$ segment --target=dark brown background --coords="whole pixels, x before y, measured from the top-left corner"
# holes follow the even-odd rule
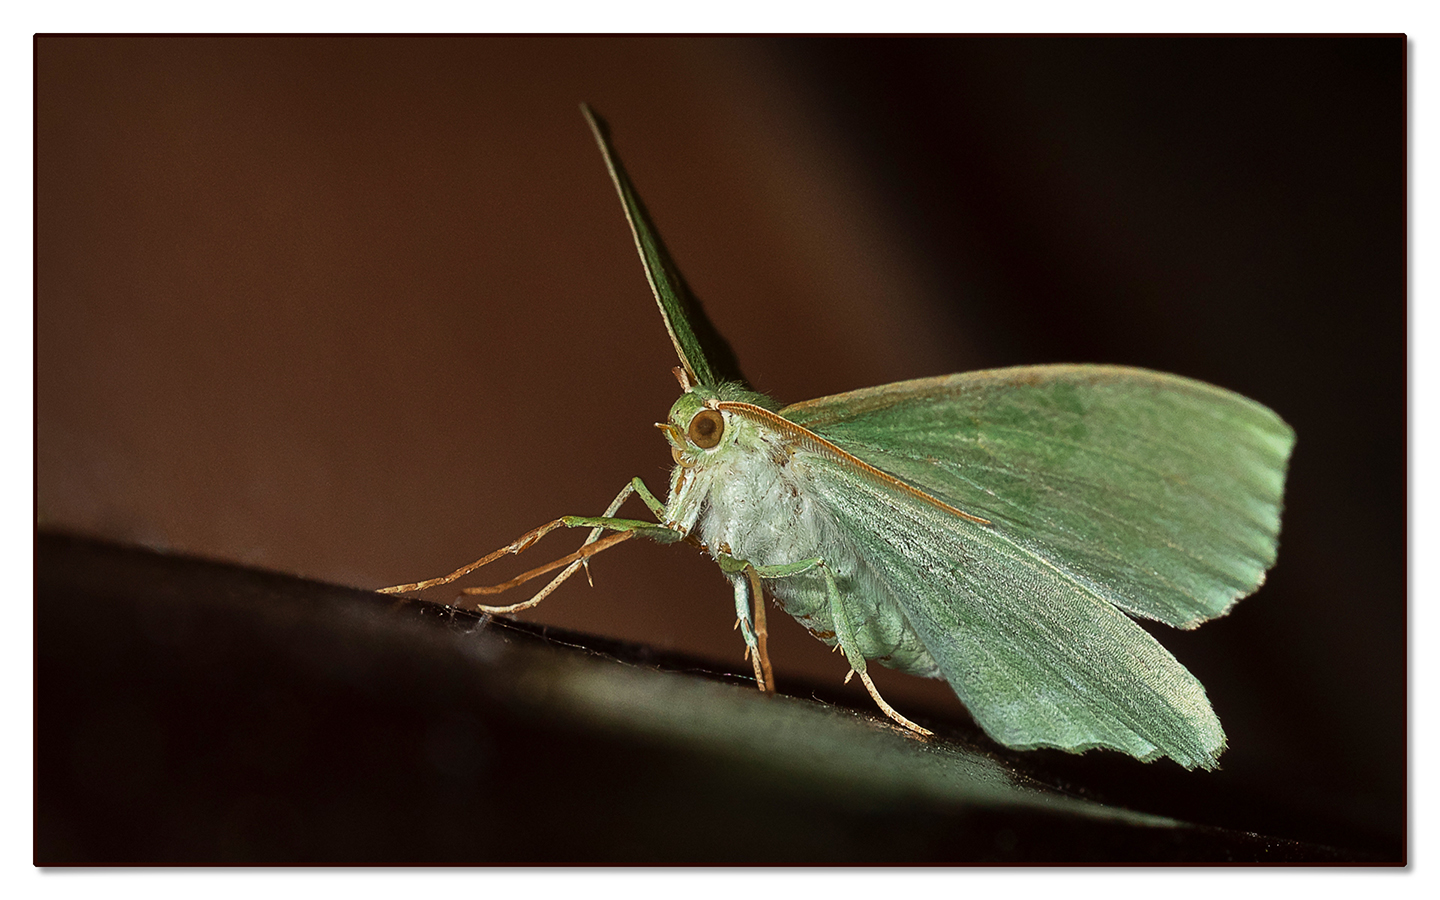
[[[669,454],[653,427],[676,397],[672,356],[601,161],[576,107],[585,99],[609,119],[630,171],[689,279],[759,388],[790,401],[901,379],[998,365],[1082,361],[1143,365],[1216,382],[1271,405],[1298,430],[1279,564],[1262,593],[1198,632],[1160,636],[1207,686],[1232,742],[1215,778],[1297,818],[1388,839],[1403,829],[1405,742],[1405,46],[1401,39],[1168,40],[332,39],[109,39],[44,37],[36,39],[37,507],[40,526],[370,587],[442,573],[559,514],[596,514],[633,474],[663,490]],[[739,662],[731,596],[712,564],[692,551],[633,543],[595,562],[596,589],[572,583],[527,618]],[[788,620],[772,616],[777,675],[839,679],[847,668]],[[880,686],[901,710],[953,709],[945,686],[881,672]],[[555,537],[534,560],[570,549]]]

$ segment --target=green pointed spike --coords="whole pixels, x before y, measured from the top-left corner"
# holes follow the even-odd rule
[[[608,126],[588,105],[581,103],[581,109],[595,137],[622,203],[648,280],[681,363],[693,384],[713,386],[723,381],[745,382],[732,350],[710,321],[673,261],[630,180],[610,140]]]

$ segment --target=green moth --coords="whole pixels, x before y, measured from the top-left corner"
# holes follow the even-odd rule
[[[566,516],[445,577],[384,589],[402,593],[448,583],[563,526],[592,529],[580,550],[495,587],[466,588],[466,595],[497,593],[559,568],[552,582],[526,602],[478,610],[508,614],[537,604],[596,553],[639,534],[668,544],[688,539],[712,555],[733,586],[739,622],[761,691],[774,686],[766,646],[764,592],[822,641],[839,649],[886,715],[915,732],[929,734],[884,703],[867,674],[867,661],[947,682],[989,736],[1011,748],[1114,749],[1148,761],[1167,755],[1186,768],[1213,768],[1227,740],[1200,683],[1130,616],[1188,629],[1220,615],[1261,585],[1276,556],[1282,493],[1294,433],[1273,411],[1242,396],[1190,379],[1133,368],[1093,365],[1033,366],[958,374],[881,386],[785,406],[747,388],[728,346],[711,325],[661,242],[598,117],[582,106],[621,199],[650,284],[681,364],[675,371],[684,392],[660,427],[676,462],[664,503],[636,477],[600,517]],[[619,507],[637,493],[658,521],[615,518]]]

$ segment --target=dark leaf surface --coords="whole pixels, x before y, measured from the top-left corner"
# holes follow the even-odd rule
[[[966,723],[937,724],[942,738],[925,743],[890,726],[870,710],[760,693],[720,665],[584,635],[481,617],[273,573],[44,534],[37,544],[35,852],[36,865],[130,864],[805,863],[1100,861],[1334,861],[1371,859],[1368,854],[1215,826],[1248,820],[1254,798],[1234,797],[1210,813],[1211,825],[1184,824],[1154,790],[1136,804],[1106,803],[1098,787],[1045,769],[1045,760],[992,747]],[[1131,764],[1116,790],[1136,780]]]

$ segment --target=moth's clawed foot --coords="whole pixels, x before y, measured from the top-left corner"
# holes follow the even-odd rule
[[[853,674],[858,674],[870,695],[882,712],[893,721],[912,732],[925,737],[933,737],[934,733],[911,721],[899,713],[882,698],[866,672],[862,671],[857,672],[852,669],[845,679],[847,684]]]

